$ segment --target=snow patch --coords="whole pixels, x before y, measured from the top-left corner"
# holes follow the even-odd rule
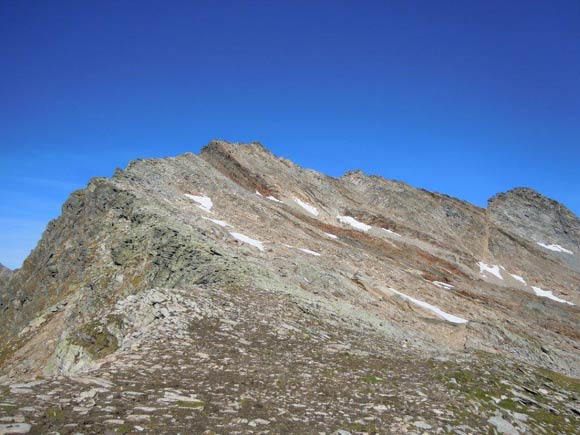
[[[317,252],[304,248],[297,248],[301,251],[307,254],[309,254],[315,256],[321,256],[321,254]]]
[[[559,245],[555,244],[551,244],[549,245],[541,242],[537,242],[538,245],[544,248],[555,252],[559,252],[566,253],[571,255],[575,254],[571,251]]]
[[[230,226],[228,223],[222,220],[215,219],[204,217],[202,218],[209,221],[210,221],[222,227],[226,227]]]
[[[318,209],[310,204],[306,203],[295,197],[294,196],[294,201],[303,208],[307,211],[315,216],[319,216],[319,212]]]
[[[444,282],[436,281],[432,281],[432,285],[433,284],[438,287],[441,288],[448,290],[451,290],[455,288],[453,285]]]
[[[338,239],[338,236],[335,235],[330,233],[324,233],[326,236],[332,239]]]
[[[260,192],[256,190],[255,193],[257,195],[261,197],[263,197],[263,196]]]
[[[552,291],[548,291],[541,289],[542,288],[532,286],[532,288],[536,295],[541,297],[545,297],[558,302],[567,304],[572,305],[576,305],[572,303],[563,299],[559,298],[554,295],[553,295]]]
[[[269,195],[271,196],[265,197],[270,200],[278,203],[282,203],[283,202],[273,196]]]
[[[307,254],[315,256],[321,256],[321,254],[317,252],[304,248],[299,248],[291,245],[285,244],[282,245],[284,246],[291,249],[297,249]]]
[[[426,302],[416,299],[398,291],[392,288],[388,288],[388,290],[413,303],[434,313],[445,320],[452,323],[463,324],[468,322],[468,320],[459,317],[445,312],[439,308]]]
[[[496,265],[486,265],[488,264],[481,262],[476,263],[479,265],[480,270],[480,274],[482,274],[482,275],[486,272],[495,276],[499,279],[503,280],[503,278],[501,275],[500,270],[500,266]]]
[[[514,274],[510,274],[514,279],[524,284],[524,285],[528,285],[527,284],[524,278],[518,275]]]
[[[361,222],[350,216],[340,216],[340,215],[336,217],[341,223],[349,225],[357,229],[365,232],[370,230],[372,228],[371,226]]]
[[[381,228],[385,231],[390,234],[398,237],[402,237],[401,235],[391,230],[386,228]]]
[[[251,238],[243,234],[234,232],[230,232],[231,235],[236,239],[242,242],[250,245],[255,247],[261,251],[264,251],[263,243],[257,240]]]
[[[204,196],[199,196],[188,194],[184,194],[186,197],[194,201],[198,204],[198,207],[207,212],[211,212],[213,205],[211,198]]]

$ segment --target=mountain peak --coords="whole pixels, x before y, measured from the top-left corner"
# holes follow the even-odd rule
[[[504,200],[510,198],[517,198],[520,200],[525,200],[530,202],[534,202],[539,204],[564,206],[553,199],[546,196],[542,194],[536,190],[528,187],[516,187],[505,192],[501,192],[490,198],[489,202],[493,202],[499,200]]]
[[[266,153],[271,154],[270,151],[259,142],[255,141],[245,143],[241,142],[232,142],[224,140],[218,139],[212,140],[201,149],[200,155],[211,153],[236,152],[250,152],[261,151]]]
[[[574,254],[580,254],[580,222],[577,216],[561,203],[545,196],[531,188],[521,187],[497,195],[490,199],[488,206],[490,219],[494,223],[513,235],[528,240],[543,248],[549,256],[558,254],[570,267],[580,272],[580,263]]]

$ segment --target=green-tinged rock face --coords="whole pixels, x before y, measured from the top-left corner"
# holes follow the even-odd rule
[[[65,339],[60,341],[44,366],[42,372],[44,376],[51,376],[58,373],[72,373],[87,369],[92,364],[93,359],[90,353],[81,345],[73,344],[69,340]]]
[[[137,252],[134,245],[132,240],[125,240],[111,248],[111,254],[114,264],[118,266],[128,265],[134,258]]]
[[[92,356],[96,359],[101,358],[112,353],[118,349],[118,344],[117,339],[114,335],[110,333],[106,326],[103,325],[97,321],[92,321],[85,324],[78,330],[71,335],[70,340],[71,343],[82,347]]]

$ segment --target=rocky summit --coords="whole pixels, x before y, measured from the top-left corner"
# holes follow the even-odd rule
[[[565,206],[525,187],[491,197],[487,208],[356,170],[336,179],[275,156],[258,143],[240,144],[213,140],[200,153],[162,159],[136,160],[110,178],[93,178],[85,189],[72,193],[20,270],[0,269],[0,434],[19,433],[42,434],[276,434],[578,434],[580,419],[580,220]]]

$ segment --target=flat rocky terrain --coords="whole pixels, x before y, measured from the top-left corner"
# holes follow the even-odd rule
[[[158,160],[137,160],[110,178],[94,178],[85,189],[73,193],[21,269],[6,272],[0,291],[0,433],[67,434],[149,433],[156,434],[231,433],[395,434],[576,434],[580,425],[580,309],[580,222],[566,207],[529,189],[517,189],[492,197],[487,210],[450,197],[356,171],[337,179],[301,168],[255,144],[234,144],[215,140],[199,153]]]

